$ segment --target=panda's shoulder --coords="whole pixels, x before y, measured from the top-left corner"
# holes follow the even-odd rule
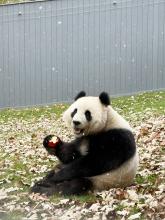
[[[110,129],[104,130],[100,132],[93,135],[93,137],[101,138],[112,137],[126,138],[131,137],[129,138],[134,138],[134,136],[132,132],[133,131],[125,128],[112,128]]]
[[[91,144],[96,146],[103,145],[109,149],[109,146],[111,146],[110,149],[111,151],[114,147],[114,149],[120,149],[121,151],[128,148],[128,147],[134,149],[136,148],[135,139],[133,134],[131,130],[126,129],[118,128],[120,129],[115,128],[114,129],[110,129],[106,131],[103,131],[97,134],[93,135],[90,141]]]
[[[121,144],[127,143],[126,144],[129,142],[129,143],[133,143],[134,145],[135,141],[134,135],[131,130],[123,128],[116,128],[112,129],[109,129],[106,133],[105,131],[105,136],[112,140],[116,140],[119,145],[121,141]]]
[[[110,136],[108,135],[112,136],[117,135],[118,136],[125,137],[129,137],[129,136],[133,137],[133,133],[131,129],[123,128],[113,128],[109,129],[105,131],[103,131],[104,135]]]

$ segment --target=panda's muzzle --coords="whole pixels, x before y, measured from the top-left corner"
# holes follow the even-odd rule
[[[74,126],[78,126],[82,123],[78,121],[73,121]]]
[[[85,129],[82,129],[74,127],[74,133],[77,135],[83,134],[84,130]]]
[[[73,126],[74,132],[77,136],[78,135],[82,134],[84,131],[85,130],[79,127],[81,124],[81,122],[77,121],[73,121],[74,128]]]

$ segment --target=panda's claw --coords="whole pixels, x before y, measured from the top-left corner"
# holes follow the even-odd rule
[[[52,177],[55,173],[55,172],[56,171],[52,170],[47,173],[47,174],[44,178],[44,180],[47,180]]]
[[[49,196],[53,195],[53,192],[52,187],[47,187],[34,185],[31,189],[30,192],[31,193],[36,193],[43,194],[47,196]]]
[[[30,189],[30,193],[34,193],[45,194],[47,196],[53,195],[55,191],[55,188],[53,184],[48,181],[47,181],[43,179],[44,180],[41,180],[35,183],[33,187]]]

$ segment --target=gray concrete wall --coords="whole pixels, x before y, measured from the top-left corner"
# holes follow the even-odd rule
[[[117,95],[132,94],[140,91],[155,90],[165,88],[165,0],[120,0],[116,1],[108,0],[57,0],[55,1],[48,1],[0,6],[0,108],[10,107],[29,106],[41,104],[70,101],[79,90],[86,90],[88,94],[94,95],[98,95],[100,91],[107,91],[113,96]]]

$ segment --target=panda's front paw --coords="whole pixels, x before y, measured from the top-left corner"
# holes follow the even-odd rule
[[[51,186],[51,182],[47,179],[45,178],[41,180],[36,182],[32,188],[34,187],[34,188],[38,186],[49,187]]]
[[[59,137],[58,137],[54,135],[49,135],[45,137],[43,142],[43,146],[45,147],[49,154],[55,155],[56,147],[60,145],[61,143],[62,145],[62,142]]]
[[[55,170],[52,170],[48,172],[44,178],[44,180],[48,180],[53,177],[54,173],[55,175]]]
[[[30,193],[34,193],[45,194],[46,196],[50,196],[54,194],[54,187],[51,183],[47,182],[43,182],[39,181],[40,182],[35,183],[33,187],[30,189]]]

